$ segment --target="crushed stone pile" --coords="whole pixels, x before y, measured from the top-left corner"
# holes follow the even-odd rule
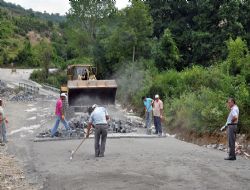
[[[19,101],[24,102],[35,101],[37,97],[37,96],[34,95],[29,92],[19,91],[21,92],[19,92],[15,95],[10,98],[9,100],[12,101],[14,101],[21,102]]]
[[[88,114],[83,114],[83,115],[75,117],[71,119],[70,119],[68,123],[71,129],[71,131],[67,131],[62,127],[60,130],[59,128],[57,132],[55,135],[56,137],[67,138],[75,138],[84,137],[86,133],[87,129],[87,125],[89,117]],[[143,128],[144,126],[143,122],[138,121],[127,118],[128,119],[123,120],[119,119],[111,119],[108,124],[108,132],[111,133],[136,133],[138,128]],[[51,130],[47,130],[40,133],[35,137],[40,138],[46,138],[51,137]]]
[[[9,97],[13,95],[14,93],[15,95],[15,93],[14,89],[7,87],[6,83],[0,80],[0,96],[3,97]]]
[[[35,101],[37,97],[38,96],[30,93],[31,92],[27,92],[17,89],[9,88],[6,84],[6,83],[0,80],[0,95],[1,97],[5,97],[5,99],[11,101],[24,102]]]

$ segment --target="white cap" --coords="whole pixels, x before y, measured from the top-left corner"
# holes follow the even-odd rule
[[[157,93],[155,96],[155,99],[159,98],[159,95]]]
[[[97,106],[97,104],[93,104],[95,105],[92,105],[92,109],[96,108]]]
[[[61,93],[60,95],[61,97],[65,97],[66,98],[67,97],[66,93]]]

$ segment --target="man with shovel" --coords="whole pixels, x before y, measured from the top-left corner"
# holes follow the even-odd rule
[[[98,107],[95,103],[92,107],[92,112],[89,119],[87,135],[86,138],[90,137],[89,136],[91,127],[94,127],[95,129],[95,157],[104,157],[105,148],[107,136],[108,123],[106,122],[109,120],[109,116],[107,110],[103,107]],[[101,140],[101,145],[100,142],[100,138]]]
[[[56,122],[54,126],[51,131],[51,137],[54,137],[56,133],[60,123],[60,121],[62,122],[66,130],[71,131],[71,129],[68,125],[67,120],[66,122],[65,116],[63,110],[63,102],[67,97],[68,96],[64,93],[61,93],[60,96],[61,97],[57,100],[55,112],[56,116]]]

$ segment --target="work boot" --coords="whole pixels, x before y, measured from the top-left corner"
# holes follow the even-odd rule
[[[99,154],[99,157],[104,157],[104,154]]]
[[[236,160],[236,159],[235,155],[233,158],[232,156],[230,157],[230,156],[223,159],[225,160],[233,160],[231,161],[235,160]]]
[[[99,151],[95,153],[95,157],[100,157],[100,151]]]

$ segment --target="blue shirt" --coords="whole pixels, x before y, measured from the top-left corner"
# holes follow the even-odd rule
[[[94,111],[91,114],[89,119],[89,123],[92,123],[93,125],[100,124],[107,124],[106,116],[108,116],[108,114],[107,110],[103,107],[96,107]]]
[[[146,111],[149,112],[153,111],[152,110],[152,103],[153,99],[149,98],[146,98],[146,100],[144,100],[144,106],[146,107]]]

